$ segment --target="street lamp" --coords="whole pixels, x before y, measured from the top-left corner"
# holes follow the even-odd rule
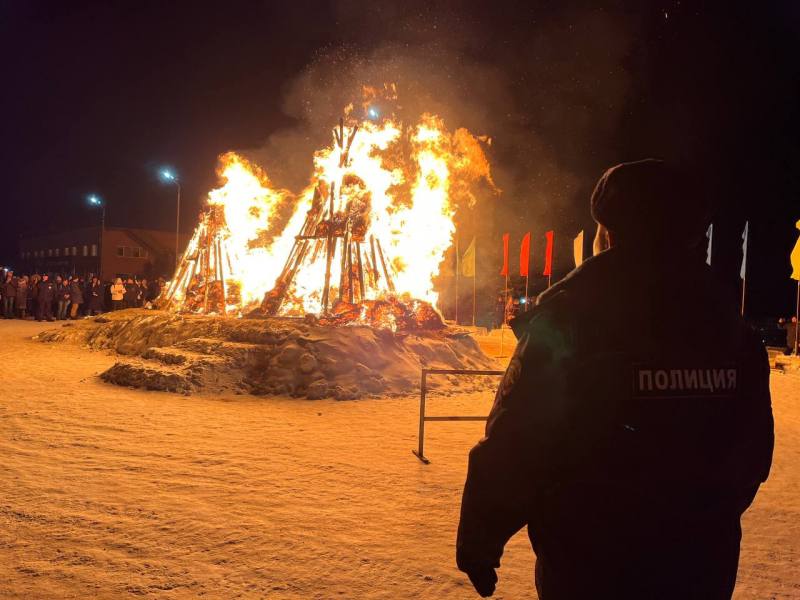
[[[90,206],[101,209],[101,227],[98,246],[98,269],[97,276],[102,277],[102,255],[104,231],[105,219],[105,210],[106,208],[105,203],[100,197],[95,194],[92,194],[87,197],[87,201]]]
[[[175,254],[175,266],[177,271],[179,256],[179,237],[180,215],[180,194],[181,190],[180,183],[175,173],[169,169],[166,168],[161,170],[160,175],[162,180],[168,183],[172,183],[176,185],[177,191],[176,216],[176,231]]]

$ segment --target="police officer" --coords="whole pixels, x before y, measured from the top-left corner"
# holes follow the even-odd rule
[[[50,321],[54,321],[53,312],[53,303],[55,299],[57,290],[55,285],[49,278],[49,274],[43,274],[41,280],[37,287],[36,304],[36,315],[37,321],[41,321],[45,320]]]
[[[591,197],[592,212],[609,246],[541,296],[535,308],[512,323],[519,342],[497,394],[483,438],[470,453],[457,540],[457,562],[482,597],[493,595],[504,544],[525,525],[536,555],[536,587],[542,600],[597,598],[703,598],[730,598],[736,581],[741,533],[740,518],[769,474],[773,444],[768,358],[759,337],[741,320],[734,300],[718,288],[704,262],[702,243],[710,212],[707,203],[691,194],[687,180],[661,161],[651,159],[615,166],[602,176]]]

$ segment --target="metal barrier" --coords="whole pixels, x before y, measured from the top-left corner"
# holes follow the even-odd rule
[[[427,390],[427,376],[433,374],[470,375],[503,375],[506,371],[490,370],[444,369],[422,369],[421,376],[420,411],[418,449],[411,451],[417,458],[425,464],[430,464],[430,460],[424,455],[424,442],[425,422],[432,421],[484,421],[489,417],[483,416],[426,416],[425,413]]]

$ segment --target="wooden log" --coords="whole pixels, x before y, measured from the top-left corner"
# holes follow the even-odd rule
[[[365,299],[365,290],[364,271],[362,261],[361,242],[355,242],[357,257],[358,277],[360,289],[360,300],[362,303]]]
[[[218,276],[222,289],[222,314],[227,315],[227,296],[226,279],[223,272],[222,264],[222,256],[221,241],[218,235],[216,241],[216,257],[215,264],[217,268]]]
[[[359,127],[358,124],[356,124],[349,135],[347,144],[345,149],[341,156],[340,161],[340,167],[345,167],[349,159],[349,154],[354,138]]]
[[[342,254],[340,263],[341,267],[340,271],[339,294],[339,300],[348,300],[349,296],[349,279],[347,275],[348,255],[349,241],[350,243],[349,229],[346,227],[342,240]]]
[[[312,264],[316,262],[318,258],[320,250],[323,246],[323,241],[321,238],[317,238],[315,243],[314,248],[310,262]]]
[[[375,286],[377,287],[379,283],[380,279],[380,275],[376,258],[375,239],[373,235],[370,235],[371,257],[373,271],[373,275],[375,279]]]
[[[347,253],[347,262],[348,294],[349,302],[354,304],[355,296],[353,277],[353,255],[352,257],[353,244],[351,240],[351,236],[348,236]]]
[[[183,254],[181,260],[168,289],[164,297],[167,303],[167,307],[168,309],[171,305],[175,294],[179,288],[181,279],[189,266],[189,259],[188,257],[191,249],[197,246],[200,231],[200,227],[198,227]]]
[[[322,312],[327,313],[328,309],[330,286],[330,274],[331,263],[336,246],[337,238],[329,236],[326,246],[327,253],[326,256],[326,267],[325,276],[322,299]]]
[[[326,266],[322,300],[322,312],[326,313],[328,308],[330,285],[330,273],[331,263],[335,250],[336,240],[333,236],[333,221],[334,207],[335,181],[330,185],[329,198],[329,227],[326,248],[327,252],[326,257]]]
[[[394,292],[395,290],[394,284],[392,279],[389,273],[380,241],[381,240],[376,240],[378,251],[383,269],[384,274],[386,278],[388,287],[390,292]]]
[[[299,268],[302,264],[308,251],[309,245],[308,240],[314,239],[318,240],[314,247],[314,256],[312,262],[316,261],[319,252],[323,245],[322,240],[327,238],[321,238],[314,234],[324,214],[323,201],[324,196],[320,183],[315,189],[311,207],[308,211],[303,226],[299,235],[295,236],[295,242],[280,274],[276,279],[275,284],[272,291],[279,290],[280,294],[273,307],[273,315],[278,313],[284,301]],[[331,197],[331,206],[334,201]]]

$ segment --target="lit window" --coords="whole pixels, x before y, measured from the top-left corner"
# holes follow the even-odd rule
[[[85,245],[83,247],[83,255],[84,257],[88,256],[88,247],[89,246]]]
[[[61,249],[57,248],[55,250],[55,256],[58,257],[60,256],[60,250]]]
[[[77,248],[78,247],[74,246],[72,248],[72,256],[77,256]]]
[[[48,249],[47,254],[48,257],[51,257],[52,255],[52,249]]]
[[[92,244],[91,247],[91,256],[96,257],[97,255],[98,250],[98,246],[96,244]]]

